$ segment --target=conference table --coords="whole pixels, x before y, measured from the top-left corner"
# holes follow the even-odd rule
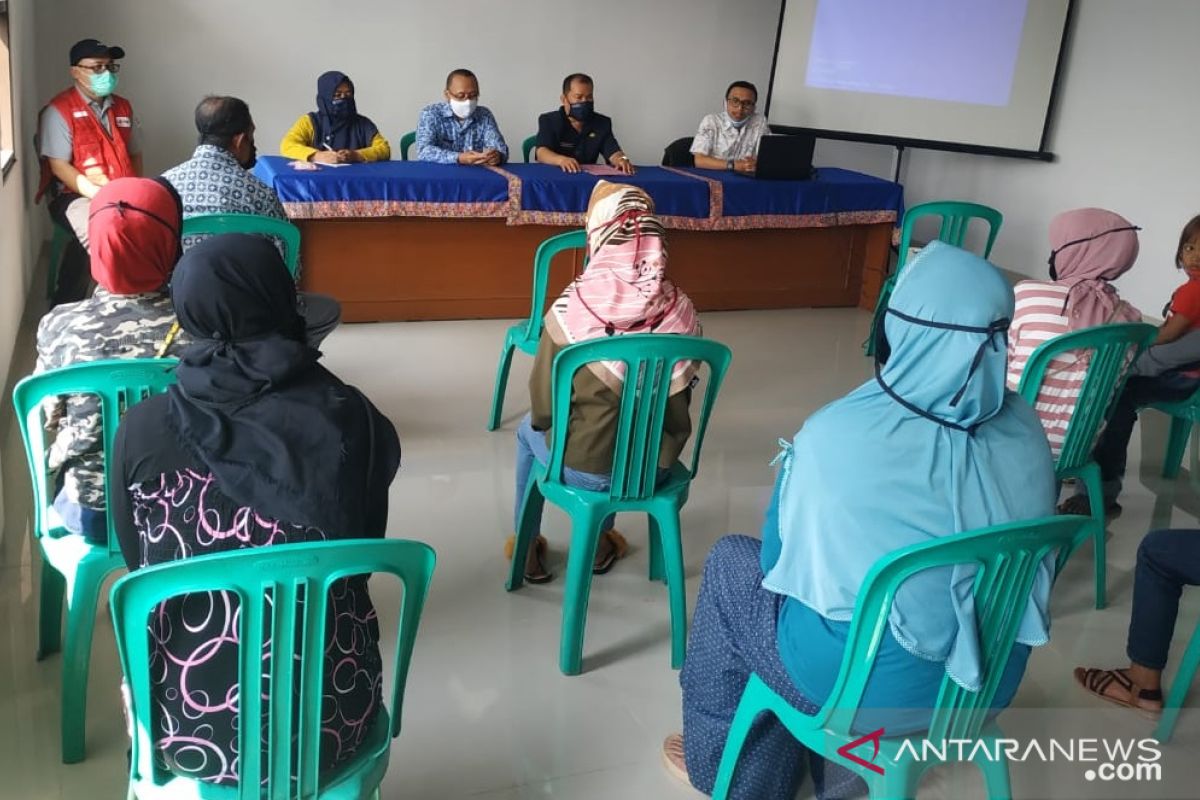
[[[903,210],[901,185],[843,169],[823,168],[809,181],[768,181],[716,170],[641,167],[630,177],[601,166],[570,175],[550,165],[520,164],[486,167],[399,161],[313,168],[279,157],[263,156],[253,171],[277,193],[289,218],[301,228],[301,288],[332,295],[341,302],[345,322],[520,317],[529,313],[533,256],[539,242],[559,232],[582,227],[589,194],[600,179],[637,185],[649,193],[668,232],[669,274],[702,310],[720,310],[833,306],[872,308],[885,276],[894,227]],[[554,259],[549,290],[555,294],[583,268],[583,253],[570,250]]]

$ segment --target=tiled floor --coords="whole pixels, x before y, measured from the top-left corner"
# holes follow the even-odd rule
[[[392,490],[391,536],[422,539],[436,546],[439,561],[408,685],[403,732],[394,746],[384,798],[683,798],[697,795],[673,782],[660,768],[658,748],[663,736],[681,726],[677,673],[669,669],[669,620],[664,588],[646,581],[645,522],[631,517],[619,523],[634,545],[630,558],[593,584],[582,677],[565,678],[556,669],[562,581],[505,594],[502,541],[512,527],[513,425],[524,410],[529,358],[516,356],[503,431],[488,434],[483,427],[504,320],[344,326],[327,341],[325,364],[362,389],[396,422],[404,447],[403,468]],[[859,350],[870,319],[852,309],[708,314],[705,333],[732,346],[735,360],[706,441],[702,469],[683,516],[691,604],[705,552],[718,537],[730,531],[756,532],[769,491],[777,437],[791,435],[811,412],[866,379],[870,365]],[[98,621],[90,686],[87,761],[62,767],[57,746],[59,658],[35,664],[36,595],[26,518],[27,490],[18,436],[7,411],[2,429],[5,525],[0,564],[0,798],[122,798],[126,744],[116,689],[118,676],[108,618]],[[1173,485],[1155,478],[1165,425],[1158,415],[1149,415],[1144,476],[1131,478],[1123,517],[1113,525],[1109,554],[1109,609],[1091,610],[1090,548],[1075,559],[1056,590],[1053,642],[1035,653],[1011,716],[1016,727],[1041,730],[1052,721],[1085,714],[1091,735],[1144,736],[1151,725],[1125,712],[1100,709],[1070,685],[1069,667],[1078,663],[1116,664],[1122,656],[1136,543],[1150,525],[1194,525],[1200,510],[1200,497],[1186,475]],[[1015,768],[1016,797],[1190,797],[1195,791],[1174,794],[1045,778]],[[973,798],[981,790],[974,774],[940,772],[928,779],[921,797]],[[552,566],[561,571],[567,519],[558,511],[547,511],[545,530],[553,545]],[[1200,741],[1200,714],[1184,716],[1172,752],[1185,754]],[[1180,635],[1190,634],[1196,619],[1196,596],[1187,596]],[[1136,470],[1143,444],[1136,438],[1131,449]],[[392,591],[379,586],[376,601],[385,606]],[[28,353],[28,328],[18,346]]]

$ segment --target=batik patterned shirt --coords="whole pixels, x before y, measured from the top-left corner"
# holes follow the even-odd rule
[[[469,151],[480,152],[490,149],[499,150],[503,162],[508,161],[508,147],[498,127],[496,120],[488,108],[479,105],[467,120],[458,120],[447,101],[426,106],[420,114],[416,140],[418,160],[443,163],[457,163],[458,155]]]
[[[757,155],[760,141],[762,136],[769,133],[769,126],[765,116],[754,113],[740,129],[734,126],[726,113],[715,113],[704,116],[690,149],[690,153],[728,160],[739,160]]]
[[[117,295],[97,287],[93,296],[80,302],[58,305],[41,319],[37,333],[36,373],[77,363],[116,358],[154,358],[176,319],[169,296],[164,293]],[[47,402],[43,408],[49,445],[48,466],[52,473],[62,472],[66,500],[94,510],[104,510],[103,443],[99,399],[93,395],[70,395]],[[164,355],[176,356],[188,340],[187,333],[180,331]]]
[[[287,216],[275,192],[262,181],[242,166],[229,150],[213,145],[199,145],[191,159],[163,173],[163,177],[176,189],[182,199],[184,219],[199,215],[223,213],[251,214],[285,220]],[[184,236],[182,246],[185,251],[205,239],[208,235]],[[282,256],[286,258],[286,250],[283,242],[273,238]]]

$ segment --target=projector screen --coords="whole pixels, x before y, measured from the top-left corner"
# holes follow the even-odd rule
[[[1071,0],[784,0],[768,102],[769,119],[773,126],[812,130],[839,138],[1008,155],[1048,158],[1044,139]]]

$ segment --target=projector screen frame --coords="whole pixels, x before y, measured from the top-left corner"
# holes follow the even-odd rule
[[[770,128],[773,133],[790,134],[806,133],[821,139],[839,140],[892,146],[902,150],[906,148],[924,149],[1051,162],[1056,161],[1056,155],[1047,149],[1053,115],[1056,107],[1065,58],[1071,43],[1076,0],[1067,0],[1063,29],[1038,150],[1028,150],[927,139],[914,138],[857,132],[772,124]],[[764,113],[769,118],[787,5],[787,0],[781,0]]]

